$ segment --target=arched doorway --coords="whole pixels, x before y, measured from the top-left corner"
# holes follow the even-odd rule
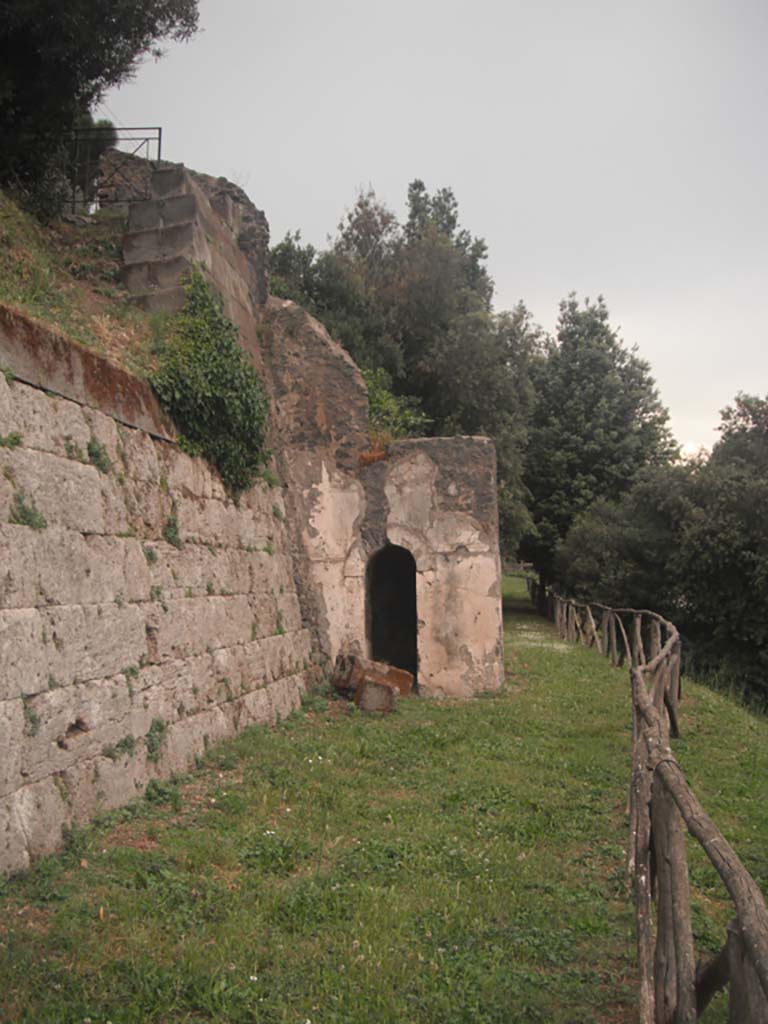
[[[413,555],[403,547],[388,544],[372,556],[367,567],[366,580],[368,637],[371,657],[411,672],[416,683],[418,663],[417,639],[416,566]]]

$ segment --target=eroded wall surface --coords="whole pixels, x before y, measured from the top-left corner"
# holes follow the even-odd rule
[[[494,446],[486,438],[436,438],[402,441],[391,444],[386,458],[361,467],[352,475],[322,460],[314,465],[315,475],[304,493],[307,510],[303,539],[309,554],[310,568],[321,595],[331,658],[343,651],[371,656],[367,615],[366,570],[371,557],[388,543],[408,549],[416,563],[418,686],[423,695],[438,697],[466,697],[499,689],[503,681],[500,571]]]
[[[207,746],[257,722],[273,722],[298,706],[311,653],[311,633],[303,628],[289,547],[282,489],[258,485],[233,504],[209,466],[148,431],[126,425],[124,408],[113,415],[0,374],[0,871],[23,869],[33,857],[56,849],[64,828],[140,795],[149,780],[186,769]],[[99,375],[103,397],[116,390],[120,373],[104,362]],[[154,400],[146,386],[137,381],[139,411],[152,410]],[[6,344],[0,334],[0,365],[15,359],[6,326]],[[84,383],[82,369],[60,383],[61,391]],[[89,366],[98,368],[98,358],[86,353]],[[75,369],[82,350],[73,348]]]

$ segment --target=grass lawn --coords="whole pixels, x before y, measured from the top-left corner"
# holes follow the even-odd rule
[[[316,696],[277,729],[257,728],[211,753],[202,769],[177,783],[152,785],[146,799],[73,836],[68,850],[0,889],[0,1020],[58,1024],[216,1021],[266,1024],[505,1024],[509,1022],[627,1022],[635,1019],[633,914],[624,890],[625,807],[631,739],[627,678],[592,652],[560,645],[551,626],[533,614],[517,581],[508,582],[506,621],[507,687],[501,695],[459,704],[410,699],[384,720],[363,716],[348,704]],[[756,792],[755,775],[768,767],[768,725],[717,695],[694,687],[683,712],[679,757],[700,776],[702,800],[765,883],[768,802]],[[697,931],[713,945],[726,910],[703,863],[693,868],[705,891],[696,910]]]

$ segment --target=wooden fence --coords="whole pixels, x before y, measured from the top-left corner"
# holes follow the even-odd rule
[[[768,911],[760,889],[703,808],[686,781],[668,741],[678,735],[678,706],[681,696],[681,640],[674,625],[653,612],[580,603],[547,591],[543,604],[564,640],[594,648],[618,666],[629,666],[633,717],[633,752],[629,807],[630,831],[626,864],[636,904],[637,946],[640,975],[639,1024],[692,1024],[699,1019],[715,994],[729,985],[729,1024],[768,1024]],[[697,962],[694,951],[686,844],[683,825],[700,844],[725,885],[736,911],[717,956]],[[539,606],[538,582],[528,579],[529,594]]]

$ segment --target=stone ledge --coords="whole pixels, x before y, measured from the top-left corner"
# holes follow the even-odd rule
[[[123,424],[141,429],[153,436],[168,441],[175,441],[176,433],[170,419],[165,415],[149,385],[97,354],[72,342],[61,334],[34,321],[19,311],[0,303],[0,365],[9,369],[23,382],[56,394],[105,413]]]

